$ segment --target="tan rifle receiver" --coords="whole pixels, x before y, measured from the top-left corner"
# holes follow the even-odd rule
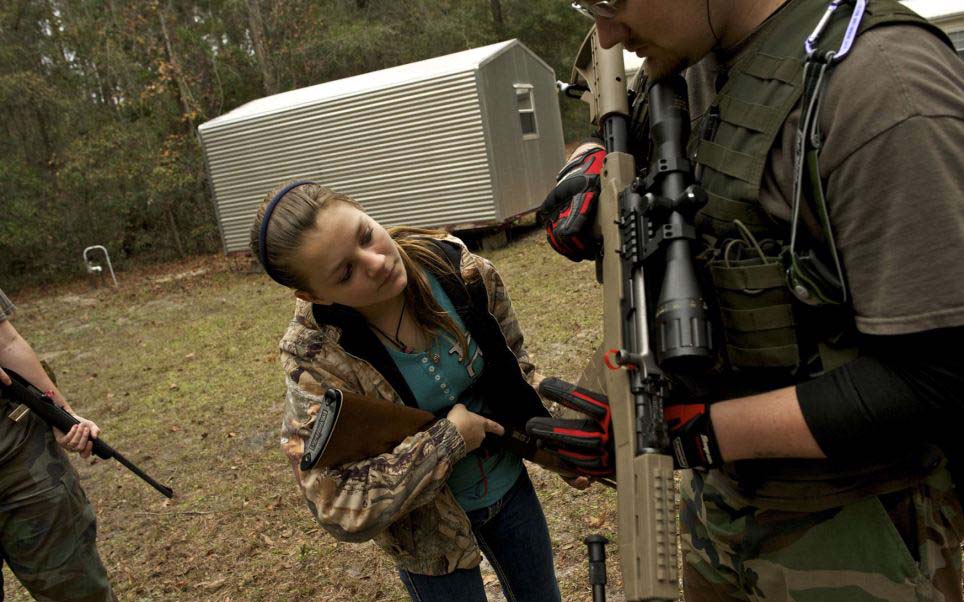
[[[630,108],[621,45],[608,49],[601,48],[594,28],[580,47],[570,84],[586,91],[581,99],[589,104],[591,122],[603,135],[607,153],[601,179],[601,192],[596,215],[596,227],[602,239],[602,253],[596,265],[604,287],[604,349],[610,362],[619,366],[605,371],[604,383],[612,410],[616,455],[619,551],[626,601],[676,601],[680,596],[678,568],[678,535],[676,519],[676,492],[672,457],[665,452],[665,430],[662,413],[665,382],[652,348],[642,261],[626,261],[626,218],[621,208],[621,195],[637,180],[638,170],[629,148]]]

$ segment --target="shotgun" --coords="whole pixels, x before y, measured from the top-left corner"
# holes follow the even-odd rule
[[[328,468],[389,452],[405,438],[427,428],[437,419],[428,411],[395,403],[391,401],[357,394],[346,390],[328,387],[323,397],[319,398],[311,433],[306,442],[299,468],[303,471],[319,468]],[[500,437],[489,433],[481,446],[492,452],[507,450],[562,476],[573,477],[578,475],[555,457],[539,448],[526,433],[504,426],[506,433]],[[498,417],[488,416],[497,422]]]

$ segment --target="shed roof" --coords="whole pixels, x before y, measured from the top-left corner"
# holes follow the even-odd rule
[[[493,58],[518,44],[528,52],[532,52],[515,38],[503,42],[403,65],[288,91],[251,101],[200,126],[201,130],[216,128],[227,123],[325,100],[346,97],[373,90],[390,88],[398,85],[431,79],[450,74],[477,69]],[[540,62],[545,63],[533,53]]]

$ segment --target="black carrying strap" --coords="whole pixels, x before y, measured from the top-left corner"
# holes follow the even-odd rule
[[[819,128],[819,112],[832,62],[808,59],[804,68],[804,90],[802,98],[802,113],[797,135],[794,163],[794,181],[792,205],[790,241],[785,260],[788,273],[788,285],[795,296],[801,301],[809,305],[835,305],[847,303],[848,297],[841,261],[837,251],[822,181],[819,171],[819,155],[821,148],[821,136]],[[830,266],[826,264],[815,249],[800,251],[798,245],[798,234],[800,218],[800,208],[806,196],[809,200],[818,220],[825,244],[825,254],[830,260]]]

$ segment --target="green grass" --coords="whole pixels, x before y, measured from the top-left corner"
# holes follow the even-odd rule
[[[114,462],[74,460],[99,519],[98,546],[120,600],[133,602],[326,600],[383,601],[408,600],[389,560],[371,544],[343,544],[331,539],[311,518],[278,445],[284,387],[276,346],[291,316],[293,296],[261,275],[247,273],[247,264],[214,256],[118,276],[122,287],[90,290],[84,280],[58,289],[20,292],[14,325],[57,372],[59,385],[78,412],[101,425],[104,439],[159,480],[173,487],[178,495],[170,502]],[[527,346],[541,373],[575,380],[601,338],[601,293],[589,264],[575,264],[551,252],[538,231],[520,234],[508,247],[487,254],[502,273],[527,339]],[[583,537],[594,531],[615,538],[615,493],[601,487],[578,493],[553,475],[534,467],[530,470],[549,519],[564,600],[590,600]],[[6,599],[19,602],[30,599],[5,568]],[[620,585],[614,545],[610,548],[610,583],[614,590]],[[501,599],[491,571],[486,573],[491,600]]]

